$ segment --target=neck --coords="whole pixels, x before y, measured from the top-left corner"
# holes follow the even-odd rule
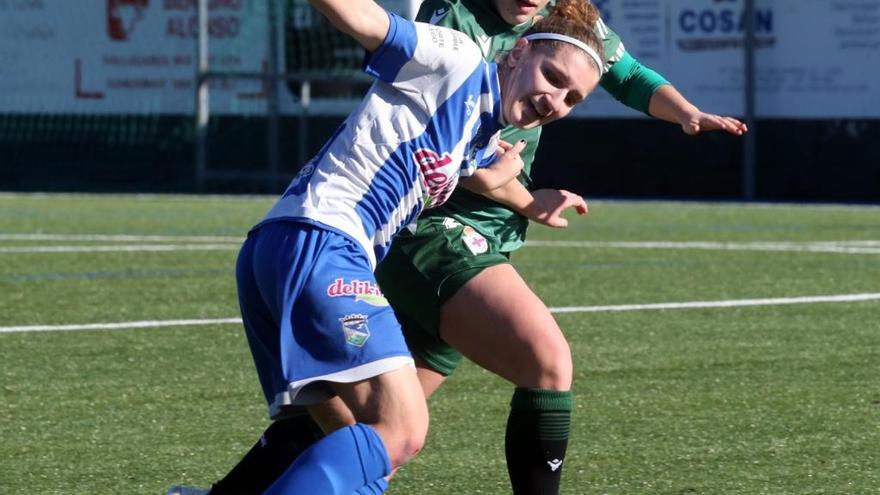
[[[505,82],[509,76],[510,68],[502,60],[497,63],[497,70],[501,103],[501,110],[498,116],[498,121],[502,127],[506,127],[508,124],[504,116],[504,106]]]

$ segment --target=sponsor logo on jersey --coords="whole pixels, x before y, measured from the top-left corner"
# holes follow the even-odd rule
[[[431,149],[419,148],[413,153],[413,157],[421,172],[426,190],[426,196],[424,200],[425,208],[439,205],[446,201],[457,183],[458,167],[449,153],[445,152],[441,155]]]
[[[470,94],[465,102],[466,111],[466,115],[469,116],[471,115],[477,104],[474,95]]]
[[[327,295],[330,297],[355,297],[355,302],[363,302],[372,306],[381,307],[390,305],[382,293],[378,286],[370,281],[354,280],[346,283],[343,278],[337,278],[327,289]]]
[[[362,348],[370,336],[370,332],[367,323],[368,319],[367,315],[361,314],[351,314],[339,319],[340,320],[347,344]]]
[[[434,11],[431,16],[430,20],[430,24],[437,24],[449,11],[449,7],[444,7],[446,8],[441,8]]]
[[[471,227],[466,225],[463,230],[461,239],[468,249],[475,255],[483,254],[488,251],[488,243],[484,236]]]

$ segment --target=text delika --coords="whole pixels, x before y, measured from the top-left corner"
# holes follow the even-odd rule
[[[331,297],[366,295],[382,296],[382,293],[378,286],[369,281],[354,280],[347,283],[341,278],[337,278],[327,289],[327,295]]]

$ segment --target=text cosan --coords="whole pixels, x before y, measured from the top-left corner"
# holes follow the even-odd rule
[[[679,14],[678,23],[682,32],[695,35],[740,33],[745,31],[746,25],[746,12],[729,9],[706,9],[702,10],[686,9]],[[756,33],[769,33],[773,31],[774,25],[774,12],[769,9],[754,9],[754,29]]]

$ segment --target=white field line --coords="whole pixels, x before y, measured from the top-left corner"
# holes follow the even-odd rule
[[[863,293],[859,294],[833,295],[780,298],[679,302],[648,304],[611,305],[601,306],[561,307],[550,308],[551,313],[615,312],[650,310],[716,308],[802,304],[855,302],[880,300],[880,293]],[[220,318],[222,319],[141,321],[114,323],[16,326],[0,327],[0,334],[7,333],[86,330],[110,330],[202,325],[241,324],[241,318]]]
[[[690,241],[683,242],[649,241],[549,241],[534,240],[526,242],[525,247],[584,248],[655,249],[682,250],[756,251],[769,252],[799,252],[853,254],[880,254],[880,241],[852,241],[818,242],[716,242]]]
[[[82,245],[0,246],[0,253],[67,253],[104,252],[209,251],[238,249],[243,238],[231,236],[103,235],[25,234],[0,234],[0,241],[72,241],[95,242],[142,242],[150,244],[104,245]],[[559,241],[533,240],[526,242],[525,247],[577,248],[590,249],[604,248],[639,249],[696,250],[827,253],[842,254],[880,254],[880,240],[800,242],[732,242],[686,241],[679,242],[663,241]],[[166,241],[183,242],[189,244],[151,244]]]
[[[98,252],[162,252],[185,251],[202,251],[235,250],[240,249],[240,244],[158,244],[124,245],[81,246],[0,246],[0,254],[5,253],[75,253]]]
[[[100,330],[111,330],[130,329],[153,328],[175,326],[242,324],[241,318],[221,318],[219,319],[204,319],[198,320],[194,319],[174,320],[138,321],[110,323],[77,324],[55,325],[40,325],[0,327],[0,333],[38,332],[55,331]]]
[[[568,307],[550,308],[552,313],[610,312],[634,311],[643,310],[687,309],[710,308],[721,308],[801,304],[832,303],[868,301],[880,300],[880,293],[865,293],[859,294],[813,296],[782,298],[752,299],[709,301],[676,302],[666,303],[595,306]]]

